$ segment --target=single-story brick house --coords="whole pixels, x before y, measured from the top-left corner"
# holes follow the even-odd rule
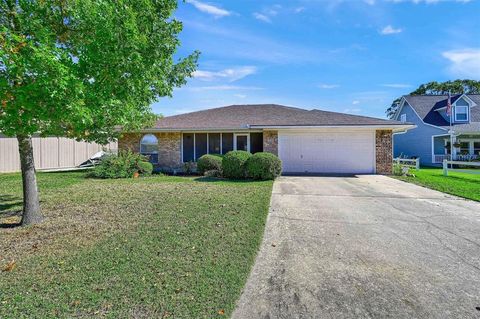
[[[246,150],[253,153],[263,151],[278,155],[282,161],[284,173],[363,173],[392,174],[392,134],[414,128],[412,124],[389,120],[318,110],[307,110],[299,108],[268,104],[269,105],[234,105],[167,117],[159,119],[154,127],[137,132],[124,132],[118,142],[119,150],[129,149],[149,156],[158,169],[169,171],[181,171],[185,162],[194,162],[201,156],[208,153],[224,154],[232,150]]]

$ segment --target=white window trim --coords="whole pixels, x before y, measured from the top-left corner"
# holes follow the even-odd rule
[[[455,106],[455,111],[454,109],[455,115],[455,121],[464,122],[469,121],[469,109],[468,111],[469,106]],[[465,108],[466,112],[466,118],[464,121],[463,119],[459,120],[457,117],[458,113],[459,115],[458,108]],[[459,114],[463,114],[465,113],[461,113]]]
[[[407,121],[406,118],[406,114],[401,114],[400,119],[401,122],[405,123]]]
[[[237,137],[240,136],[246,136],[247,138],[247,151],[250,152],[250,133],[235,133],[234,136],[234,150],[238,150],[237,147]]]

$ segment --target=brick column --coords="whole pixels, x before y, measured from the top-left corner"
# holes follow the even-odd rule
[[[392,148],[392,130],[376,130],[376,173],[378,174],[391,175],[392,173],[393,149]]]
[[[263,150],[264,152],[268,152],[278,156],[278,131],[263,131]]]

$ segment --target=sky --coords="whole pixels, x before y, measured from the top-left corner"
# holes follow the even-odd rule
[[[422,83],[466,78],[480,80],[480,0],[307,0],[187,0],[180,1],[174,17],[183,22],[183,30],[179,36],[181,43],[175,59],[184,57],[196,50],[201,52],[197,70],[183,87],[174,89],[173,97],[164,97],[152,106],[154,112],[166,116],[234,104],[260,104],[271,103],[385,118],[385,110],[395,98],[412,91]]]

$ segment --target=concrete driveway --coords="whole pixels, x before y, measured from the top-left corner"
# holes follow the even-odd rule
[[[465,200],[382,176],[360,176],[356,177],[282,177],[275,182],[264,240],[249,279],[232,318],[422,318],[480,318],[480,203]]]

